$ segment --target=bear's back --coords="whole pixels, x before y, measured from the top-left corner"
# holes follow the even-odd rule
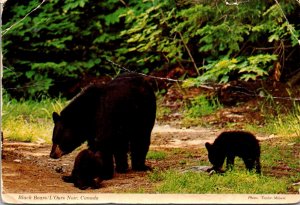
[[[61,112],[61,117],[70,123],[78,121],[78,119],[85,119],[87,120],[91,118],[95,112],[97,104],[101,95],[103,88],[103,86],[95,85],[96,84],[91,84],[91,85],[84,88],[79,94],[74,97],[71,101]]]
[[[126,73],[119,76],[105,86],[105,94],[104,94],[106,98],[104,102],[103,102],[108,109],[112,108],[116,111],[125,112],[129,112],[129,114],[135,115],[134,111],[140,108],[139,115],[143,113],[144,114],[151,112],[155,115],[156,105],[156,98],[154,92],[152,88],[146,80],[141,76],[137,74],[131,73]]]
[[[217,147],[224,152],[229,153],[231,153],[238,156],[249,155],[254,155],[259,156],[260,154],[260,149],[259,142],[255,137],[254,135],[248,132],[240,131],[231,131],[227,132],[224,132],[219,135],[216,139],[213,146]]]

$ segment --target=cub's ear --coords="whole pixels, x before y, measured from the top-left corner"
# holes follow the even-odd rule
[[[60,119],[60,117],[58,113],[54,112],[53,112],[52,116],[54,123],[58,122]]]
[[[206,141],[205,146],[208,151],[211,150],[212,144],[211,144],[207,142]]]

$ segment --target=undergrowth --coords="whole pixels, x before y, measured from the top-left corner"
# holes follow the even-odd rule
[[[207,96],[203,95],[199,95],[191,100],[189,105],[187,106],[185,114],[187,118],[195,118],[203,116],[208,115],[214,112],[218,109],[222,107],[218,100],[215,98],[208,99]]]
[[[219,102],[217,98],[211,97],[209,98],[208,96],[204,95],[200,95],[195,97],[187,103],[186,104],[185,110],[183,113],[184,116],[182,120],[182,124],[188,126],[186,127],[193,126],[197,126],[201,125],[202,126],[206,126],[206,124],[201,118],[201,117],[209,115],[217,111],[217,110],[222,108],[222,106]]]
[[[52,111],[60,112],[65,105],[66,101],[62,99],[52,100],[48,99],[44,99],[40,101],[34,101],[30,100],[24,101],[19,101],[3,96],[3,102],[2,125],[2,129],[5,139],[24,142],[32,142],[41,140],[46,142],[50,142],[52,134],[53,125],[52,118]]]
[[[249,124],[245,125],[245,128],[249,130],[266,134],[274,134],[280,136],[300,136],[300,105],[296,104],[294,104],[287,112],[283,114],[279,112],[275,114],[264,114],[265,116],[265,122],[263,126],[258,126],[254,124]],[[279,110],[278,106],[274,106],[277,110]]]

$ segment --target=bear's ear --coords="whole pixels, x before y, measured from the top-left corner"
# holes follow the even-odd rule
[[[53,112],[52,116],[54,123],[58,122],[60,119],[60,117],[58,113],[54,112]]]
[[[211,150],[212,144],[211,144],[207,142],[206,141],[205,146],[208,151]]]

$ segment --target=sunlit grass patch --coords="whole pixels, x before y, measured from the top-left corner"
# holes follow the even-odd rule
[[[160,193],[186,193],[209,194],[236,194],[234,193],[243,194],[275,194],[286,193],[288,186],[287,180],[283,177],[282,179],[275,178],[273,177],[261,176],[253,173],[232,171],[233,172],[227,172],[222,175],[214,174],[210,176],[208,173],[196,173],[192,172],[182,173],[172,170],[160,173],[159,177],[157,176],[155,177],[161,181],[157,186],[156,191]]]
[[[188,105],[185,113],[186,117],[191,118],[197,118],[203,116],[208,115],[212,113],[218,109],[222,107],[218,100],[214,98],[208,99],[208,97],[204,95],[200,95],[191,100],[189,107]]]
[[[155,160],[162,160],[166,158],[167,154],[165,152],[161,151],[154,151],[150,150],[147,154],[147,157],[145,158],[152,160],[150,159]]]
[[[27,122],[26,120],[22,119],[14,119],[14,120],[7,121],[7,122],[3,124],[4,131],[3,129],[5,139],[13,140],[14,141],[29,142],[33,142],[41,139],[46,142],[49,143],[52,135],[53,124],[51,122],[47,121],[43,121],[39,123]]]
[[[45,99],[40,101],[17,101],[4,96],[3,101],[2,130],[4,134],[4,138],[10,140],[28,142],[33,142],[39,140],[50,142],[51,140],[53,126],[52,117],[52,111],[60,112],[62,110],[66,103],[65,101],[60,99],[56,100]]]
[[[262,133],[271,134],[275,134],[279,136],[287,137],[292,136],[300,136],[300,105],[295,104],[291,110],[291,111],[284,114],[279,114],[275,116],[270,114],[266,114],[265,117],[266,118],[265,123],[263,126],[259,126],[251,124],[245,125],[245,128],[251,131],[254,131]]]

